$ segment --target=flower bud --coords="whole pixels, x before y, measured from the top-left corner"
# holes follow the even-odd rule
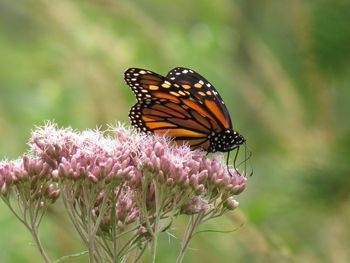
[[[230,210],[233,210],[239,206],[239,202],[234,199],[233,197],[228,197],[230,198],[227,198],[223,205],[224,205],[224,207]]]

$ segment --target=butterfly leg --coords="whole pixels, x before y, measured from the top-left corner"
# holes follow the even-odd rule
[[[237,167],[236,162],[237,160],[240,147],[238,146],[233,149],[233,150],[237,149],[235,155],[233,165],[234,163],[234,165],[235,170],[238,166]]]
[[[226,165],[229,172],[228,164],[229,162],[230,150],[227,154]]]
[[[229,151],[227,155],[226,164],[227,170],[231,177],[232,177],[232,175],[229,169],[229,164],[230,152],[232,151]],[[236,169],[236,162],[238,155],[239,150],[239,146],[236,147],[231,150],[233,150],[237,149],[235,154],[234,161],[234,169]]]
[[[249,161],[249,164],[251,168],[251,172],[250,172],[249,176],[252,176],[254,172],[254,170],[252,166],[251,161],[252,152],[248,147],[246,143],[245,144],[245,157],[246,161]],[[246,154],[247,150],[249,150],[249,154],[247,158]],[[246,168],[246,163],[245,165],[245,170]]]

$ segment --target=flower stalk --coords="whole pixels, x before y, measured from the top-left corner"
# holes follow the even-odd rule
[[[186,227],[185,234],[184,232],[183,240],[181,246],[181,247],[176,263],[182,263],[187,249],[190,241],[193,235],[194,230],[199,226],[203,217],[203,212],[199,212],[201,213],[191,216],[191,217]]]

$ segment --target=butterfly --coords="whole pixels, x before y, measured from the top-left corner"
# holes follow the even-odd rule
[[[127,69],[124,76],[126,82],[136,96],[137,102],[131,109],[129,115],[132,124],[138,131],[143,132],[170,136],[178,144],[187,144],[193,149],[201,148],[203,150],[209,152],[229,152],[239,147],[246,142],[245,138],[233,129],[231,118],[223,100],[212,84],[199,74],[193,70],[182,67],[176,67],[169,72],[166,77],[146,69],[132,68]]]

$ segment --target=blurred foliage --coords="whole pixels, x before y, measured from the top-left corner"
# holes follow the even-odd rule
[[[190,67],[201,73],[215,85],[227,104],[237,130],[244,134],[253,153],[254,176],[250,177],[247,191],[240,198],[241,206],[238,210],[208,224],[204,229],[229,230],[244,225],[231,234],[203,233],[194,238],[184,262],[350,262],[350,210],[349,206],[350,184],[350,124],[348,115],[350,110],[350,2],[343,0],[290,1],[198,0],[194,1],[98,0],[93,1],[1,0],[0,8],[0,158],[15,158],[27,149],[26,142],[34,125],[41,125],[47,120],[54,120],[61,125],[79,129],[92,128],[120,121],[127,122],[128,109],[134,104],[134,97],[123,81],[123,71],[129,67],[144,67],[164,74],[176,65]],[[39,257],[28,233],[14,218],[4,205],[0,202],[0,262],[37,262]],[[42,238],[53,258],[78,252],[82,249],[69,223],[56,209],[44,223]],[[164,234],[159,262],[174,262],[179,241]],[[85,262],[87,258],[83,256],[63,262]]]

